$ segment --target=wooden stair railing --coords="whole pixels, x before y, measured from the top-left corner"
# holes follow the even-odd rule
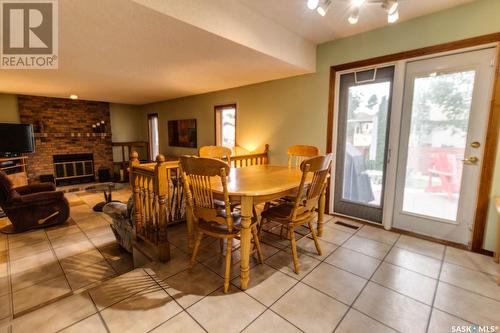
[[[133,193],[135,208],[135,239],[134,246],[142,253],[148,256],[150,260],[157,259],[162,262],[170,261],[170,251],[167,233],[167,225],[185,220],[185,214],[182,189],[182,182],[180,176],[179,163],[175,161],[166,162],[164,155],[159,155],[156,159],[156,163],[150,163],[140,164],[137,152],[131,152],[130,157],[130,182]],[[147,253],[151,250],[153,254]]]
[[[257,165],[262,165],[269,164],[269,146],[267,143],[263,152],[243,154],[239,155],[235,155],[231,156],[231,167],[238,168]]]

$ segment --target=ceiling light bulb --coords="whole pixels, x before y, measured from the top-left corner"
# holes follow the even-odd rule
[[[314,10],[318,7],[319,3],[319,0],[308,0],[307,2],[307,6],[310,10]]]
[[[353,25],[357,23],[359,19],[359,10],[360,9],[356,8],[351,12],[351,14],[348,19],[348,22]]]
[[[365,0],[352,0],[352,5],[356,7],[359,7],[364,4]]]
[[[399,18],[399,11],[396,10],[393,14],[388,15],[388,23],[395,23]]]
[[[72,94],[68,97],[70,97],[70,99],[74,100],[78,99],[78,96],[74,94]]]
[[[331,2],[331,0],[326,0],[323,4],[318,7],[317,10],[318,14],[322,16],[325,16],[330,6]]]

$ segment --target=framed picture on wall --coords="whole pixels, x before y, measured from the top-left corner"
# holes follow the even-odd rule
[[[188,119],[186,120],[172,120],[168,121],[168,128],[169,146],[180,147],[197,148],[197,126],[196,119]]]

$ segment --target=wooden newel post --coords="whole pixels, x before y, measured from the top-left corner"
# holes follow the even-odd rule
[[[154,191],[158,196],[158,205],[157,209],[158,223],[158,243],[159,259],[162,263],[170,260],[170,249],[167,234],[168,215],[167,212],[167,198],[169,186],[169,180],[167,176],[167,166],[165,162],[165,157],[161,154],[156,157]]]
[[[142,223],[140,191],[140,187],[139,180],[137,176],[134,172],[134,167],[139,166],[140,162],[138,158],[138,154],[136,151],[132,151],[129,156],[129,171],[128,169],[130,183],[133,193],[135,212],[134,216],[135,226],[135,230],[136,234],[140,234],[142,230]]]

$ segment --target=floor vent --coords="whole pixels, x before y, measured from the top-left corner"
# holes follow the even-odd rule
[[[335,224],[350,228],[355,230],[359,229],[359,226],[352,225],[341,221],[336,221]]]

